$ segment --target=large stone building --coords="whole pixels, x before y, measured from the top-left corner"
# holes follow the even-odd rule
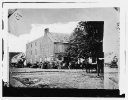
[[[29,62],[33,64],[34,63],[38,61],[39,62],[49,61],[56,60],[63,60],[63,59],[62,55],[60,58],[59,55],[62,54],[63,54],[67,47],[69,38],[70,35],[68,34],[62,34],[49,32],[49,30],[47,27],[44,31],[44,36],[37,39],[27,44],[26,45],[26,57],[27,63]]]

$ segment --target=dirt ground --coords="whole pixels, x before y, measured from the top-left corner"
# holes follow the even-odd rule
[[[119,72],[118,68],[114,68],[106,67],[105,67],[104,71],[105,69],[104,74],[104,89],[119,89]]]
[[[118,70],[117,68],[113,68],[105,67],[104,70],[104,75],[102,74],[99,75],[101,76],[97,76],[97,73],[86,73],[86,71],[85,70],[63,69],[48,69],[30,68],[11,68],[10,71],[10,84],[15,87],[22,87],[45,88],[69,88],[86,89],[119,89],[119,79]]]
[[[23,68],[13,68],[15,69],[10,69],[10,84],[15,87],[21,87],[43,88],[68,88],[85,89],[104,89],[104,79],[103,75],[97,76],[97,73],[86,73],[86,71],[84,70],[52,70],[37,69]]]

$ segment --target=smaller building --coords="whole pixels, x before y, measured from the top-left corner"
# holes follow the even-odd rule
[[[9,52],[9,63],[12,67],[16,67],[19,63],[19,61],[21,61],[25,64],[23,65],[27,65],[25,63],[26,60],[25,57],[26,57],[25,53],[21,52]],[[20,67],[19,65],[18,67]]]
[[[11,64],[11,62],[14,56],[18,55],[22,52],[9,52],[9,64]]]
[[[68,45],[69,37],[70,35],[69,34],[57,33],[49,32],[49,30],[47,27],[44,31],[44,36],[37,39],[27,44],[26,45],[26,55],[27,63],[29,63],[29,62],[33,64],[33,63],[37,62],[52,61],[63,60],[64,58],[63,54],[65,51]]]

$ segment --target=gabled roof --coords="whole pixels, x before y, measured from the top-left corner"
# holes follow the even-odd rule
[[[25,53],[22,53],[22,52],[18,54],[13,57],[14,60],[16,58],[17,59],[21,57],[21,56],[25,57]]]
[[[53,33],[50,32],[46,35],[48,35],[50,39],[54,42],[67,43],[68,43],[70,35],[69,34],[65,34]]]

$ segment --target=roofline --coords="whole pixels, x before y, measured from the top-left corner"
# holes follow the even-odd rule
[[[64,43],[67,44],[68,42],[55,42],[49,37],[48,33],[47,35],[53,43]],[[47,32],[52,34],[54,34],[54,32]],[[65,33],[66,34],[62,33],[62,34],[64,34],[64,35],[69,35],[70,38],[70,35]],[[55,34],[59,34],[59,33],[55,33]],[[61,34],[61,33],[60,33]]]
[[[39,39],[44,37],[46,35],[42,36],[28,43],[26,43],[26,45],[38,40]],[[53,34],[51,33],[55,34],[53,33],[60,34],[69,35],[70,38],[70,34],[66,33],[61,33],[51,32],[47,32],[49,33]],[[57,43],[69,43],[67,42],[55,42],[48,36],[50,35],[47,35],[52,42]],[[38,24],[37,23],[37,25],[38,25]],[[39,23],[39,25],[40,25],[40,24]]]
[[[56,34],[60,34],[69,35],[70,36],[72,34],[66,33],[62,33],[52,32],[48,32],[54,34],[55,33]]]
[[[52,32],[48,32],[47,36],[48,36],[49,39],[54,43],[54,42],[50,37],[48,34],[50,33]]]
[[[39,39],[45,36],[42,36],[28,43],[26,43],[26,45],[38,40]]]
[[[55,43],[59,43],[68,44],[68,42],[53,42]]]

